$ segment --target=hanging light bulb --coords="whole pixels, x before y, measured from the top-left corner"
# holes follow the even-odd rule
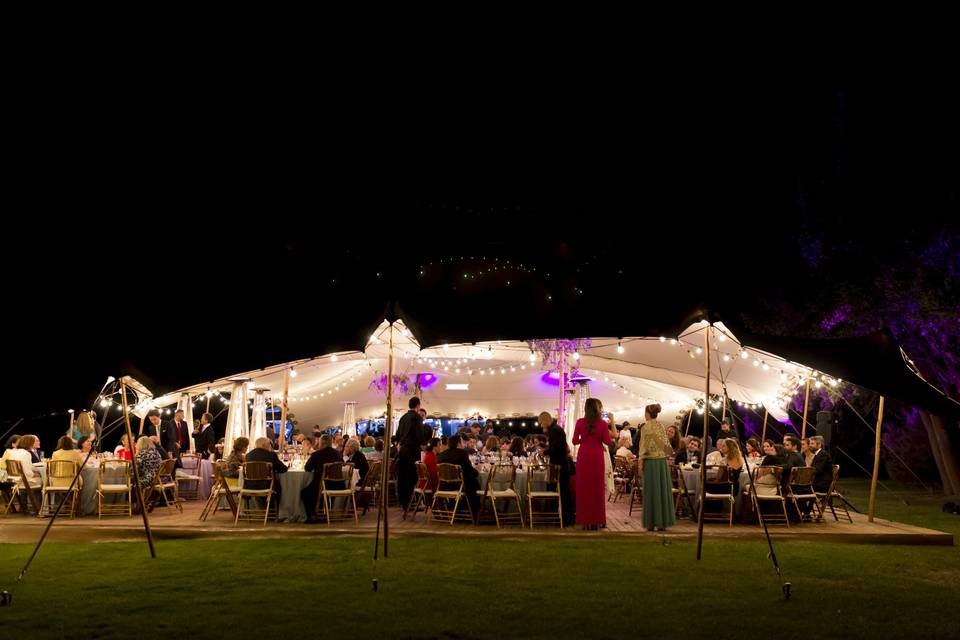
[[[618,343],[618,345],[617,350],[618,354],[622,354],[626,351],[625,350],[623,346],[622,343]],[[661,337],[661,341],[664,341],[664,338]]]
[[[295,369],[291,369],[290,372],[290,376],[292,377],[296,377],[297,375],[297,373]]]
[[[756,367],[758,367],[760,364],[759,360],[756,360],[756,358],[753,362],[753,366]]]
[[[535,355],[532,349],[528,357],[528,358],[531,363],[534,363],[535,361]]]
[[[331,361],[333,362],[337,362],[338,360],[338,356],[335,354],[331,356]],[[406,357],[406,354],[405,355]]]
[[[741,358],[744,359],[748,358],[748,353],[744,350],[743,349],[740,353]]]
[[[726,337],[725,335],[721,333],[719,337],[719,341],[721,342],[725,342],[726,341]]]
[[[730,359],[729,355],[728,354],[724,354],[723,359],[725,361],[729,361]]]
[[[764,363],[763,362],[762,369],[765,371],[769,371],[770,368],[768,364]]]
[[[696,350],[697,355],[702,354],[702,349],[701,347],[697,347]]]
[[[661,344],[662,343],[666,341],[666,338],[664,336],[660,336],[659,340],[660,340]]]

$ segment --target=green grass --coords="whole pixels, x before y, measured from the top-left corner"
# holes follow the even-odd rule
[[[960,594],[960,552],[957,548],[781,542],[776,547],[785,578],[793,584],[793,599],[785,602],[763,542],[705,540],[703,561],[695,561],[695,542],[683,540],[664,545],[661,538],[495,539],[410,536],[390,540],[391,559],[378,562],[379,593],[371,591],[373,539],[361,537],[321,537],[309,539],[159,541],[157,560],[149,560],[146,543],[46,544],[21,585],[14,581],[32,546],[0,544],[0,588],[13,592],[14,606],[0,609],[0,629],[31,638],[124,638],[132,636],[170,638],[378,638],[616,638],[631,637],[794,638],[960,638],[953,610]],[[890,494],[881,494],[879,515],[956,533],[958,517],[939,514],[941,499],[910,496],[911,507],[900,506]],[[847,483],[851,498],[859,507],[861,486]]]
[[[914,486],[884,481],[888,490],[878,486],[876,517],[951,533],[955,536],[956,542],[960,542],[960,515],[942,513],[942,505],[948,500],[942,495],[933,495]],[[868,509],[870,482],[865,480],[843,480],[841,484],[849,501],[866,515]]]

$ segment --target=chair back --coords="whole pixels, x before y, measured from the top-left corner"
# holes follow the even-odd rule
[[[334,462],[324,464],[321,479],[324,488],[326,488],[328,482],[340,482],[349,484],[349,479],[352,477],[354,464],[350,463]]]
[[[421,482],[426,484],[422,485],[428,488],[431,482],[431,479],[427,465],[421,462],[416,462],[416,468],[418,476],[418,486]]]
[[[732,483],[730,469],[725,465],[707,465],[707,484],[719,484]]]
[[[439,484],[438,488],[443,491],[462,490],[463,486],[463,479],[462,470],[460,466],[456,464],[446,463],[440,463],[438,466],[438,478]]]
[[[791,468],[789,483],[791,485],[807,486],[812,485],[815,472],[815,468],[803,466],[805,467],[795,467]]]
[[[6,468],[8,476],[9,477],[14,479],[18,486],[24,487],[24,488],[29,486],[24,470],[21,464],[18,460],[8,459],[6,461]]]
[[[49,460],[46,464],[47,473],[46,486],[60,488],[67,488],[73,483],[73,479],[77,474],[77,465],[74,461],[62,460]]]
[[[487,489],[497,489],[501,487],[509,489],[515,489],[516,467],[512,464],[494,464],[488,476]]]
[[[273,466],[271,462],[263,461],[247,461],[242,465],[244,482],[251,481],[269,481],[273,479]]]
[[[780,466],[757,466],[754,472],[754,483],[769,486],[775,486],[777,495],[780,495],[781,477],[783,468]]]
[[[200,458],[197,454],[189,453],[185,453],[181,455],[181,461],[182,467],[185,471],[190,472],[191,475],[195,475],[199,472],[200,464]]]
[[[131,484],[131,468],[132,462],[128,460],[118,459],[100,461],[98,477],[98,488],[105,484],[126,484],[129,488]],[[105,475],[108,476],[105,483]]]

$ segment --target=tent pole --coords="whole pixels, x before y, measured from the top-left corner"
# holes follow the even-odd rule
[[[288,407],[289,377],[289,369],[284,369],[283,386],[283,390],[281,410],[281,419],[279,427],[279,441],[284,445],[286,444],[285,429]],[[281,444],[280,448],[281,456],[283,453],[283,447]]]
[[[768,411],[766,404],[764,406],[765,411],[764,414],[764,418],[762,431],[761,442],[761,447],[765,437],[767,427]]]
[[[710,344],[709,340],[711,325],[707,325],[704,333],[705,353],[705,391],[703,449],[701,464],[701,476],[698,512],[697,560],[701,559],[702,555],[703,525],[703,514],[705,498],[706,470],[706,447],[710,414]]]
[[[808,410],[809,400],[810,378],[811,377],[807,377],[805,388],[805,392],[804,409],[802,421],[801,440],[806,438],[806,430]]]
[[[693,410],[692,406],[688,411],[687,419],[686,424],[684,431],[684,436],[685,438],[688,434],[691,422]]]
[[[386,463],[382,465],[381,494],[381,504],[383,523],[383,557],[388,558],[388,516],[389,474],[391,463],[392,424],[393,408],[392,404],[393,392],[393,322],[390,326],[388,356],[387,389],[387,406],[384,447]]]
[[[872,523],[874,520],[878,478],[880,460],[881,440],[881,429],[884,411],[884,396],[881,395],[875,432],[876,436],[875,443],[875,452],[868,512],[868,521]]]
[[[72,438],[74,424],[75,414],[72,409],[69,413],[69,418],[70,418],[68,430],[67,435]]]
[[[724,394],[724,398],[722,416],[722,421],[727,419],[728,403],[728,397],[725,390]]]
[[[153,540],[147,513],[147,507],[144,502],[143,492],[140,481],[140,475],[137,463],[135,457],[131,454],[131,466],[133,469],[136,488],[141,513],[149,547],[151,558],[156,558]],[[128,409],[127,401],[126,386],[122,377],[121,379],[121,391],[122,405],[124,416],[126,433],[128,438],[128,444],[132,453],[133,448],[133,439]],[[140,421],[141,432],[142,434],[143,420],[142,417]]]

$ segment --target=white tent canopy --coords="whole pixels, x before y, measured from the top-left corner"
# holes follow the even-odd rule
[[[420,373],[423,405],[431,416],[533,417],[542,411],[557,414],[559,384],[542,365],[541,359],[525,341],[499,341],[437,346],[422,349],[400,320],[394,326],[394,375],[404,377],[410,385],[394,384],[395,412],[402,413]],[[642,421],[643,406],[656,401],[663,406],[665,423],[704,398],[704,334],[709,325],[703,322],[692,325],[678,337],[592,338],[577,361],[572,355],[568,361],[591,379],[591,396],[600,398],[606,410],[614,414],[617,421]],[[282,400],[284,370],[290,370],[289,412],[295,415],[301,429],[338,425],[344,414],[344,402],[355,402],[357,420],[382,416],[385,411],[385,382],[390,325],[385,321],[377,328],[364,351],[341,352],[280,364],[181,389],[147,401],[151,407],[164,407],[176,402],[184,392],[203,402],[202,393],[229,391],[241,380],[252,398],[254,389],[266,389],[265,396],[277,406]],[[767,353],[746,348],[719,322],[712,327],[710,394],[723,397],[725,388],[730,400],[769,408],[770,415],[783,421],[785,400],[795,392],[810,369]]]

